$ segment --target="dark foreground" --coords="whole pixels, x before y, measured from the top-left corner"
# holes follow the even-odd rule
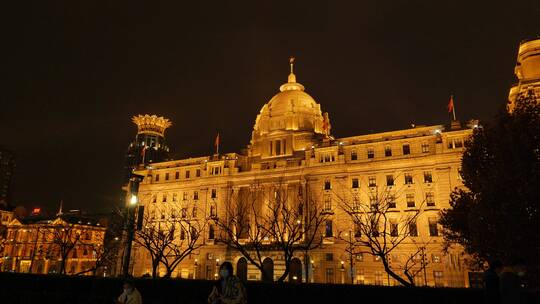
[[[350,285],[292,284],[273,284],[254,282],[248,282],[247,287],[249,304],[322,303],[393,303],[406,303],[410,302],[431,304],[460,303],[483,303],[482,291],[477,289],[420,288],[384,287]],[[121,293],[122,283],[121,279],[84,277],[31,275],[4,273],[0,273],[0,303],[105,303],[110,304]],[[141,279],[136,281],[136,285],[143,296],[144,303],[206,303],[206,298],[212,287],[212,281],[194,280]],[[529,303],[540,303],[537,294],[534,300],[532,294],[527,294],[530,299]]]

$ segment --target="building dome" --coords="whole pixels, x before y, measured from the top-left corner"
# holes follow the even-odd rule
[[[257,116],[253,130],[251,142],[253,155],[270,156],[289,154],[293,152],[310,146],[313,141],[316,137],[325,136],[329,135],[330,126],[327,113],[323,114],[320,106],[310,95],[305,92],[304,86],[296,81],[296,76],[293,72],[293,60],[292,58],[290,63],[291,69],[288,79],[288,82],[280,86],[280,92],[271,98],[262,108]],[[276,148],[275,143],[276,140],[280,141]]]
[[[262,135],[276,131],[290,130],[297,131],[310,131],[316,133],[322,134],[323,116],[320,106],[311,96],[304,91],[304,86],[296,81],[296,75],[291,71],[287,83],[281,85],[280,92],[271,98],[269,102],[265,104],[258,115],[253,129],[254,135]]]

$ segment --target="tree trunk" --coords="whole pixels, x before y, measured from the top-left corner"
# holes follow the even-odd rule
[[[157,278],[157,271],[159,264],[159,262],[153,261],[152,264],[152,278]]]
[[[381,261],[383,262],[384,268],[386,272],[386,273],[406,287],[414,287],[414,285],[405,280],[398,275],[390,268],[386,259],[386,257],[381,257]]]
[[[290,261],[286,261],[285,264],[285,270],[284,272],[277,281],[277,282],[281,283],[285,282],[284,281],[287,277],[290,271]]]

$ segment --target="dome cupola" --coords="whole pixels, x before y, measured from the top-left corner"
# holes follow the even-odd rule
[[[296,81],[296,76],[294,73],[294,58],[290,58],[290,73],[288,77],[288,82],[280,86],[280,92],[271,98],[262,108],[256,119],[252,134],[251,142],[253,155],[270,156],[286,155],[311,145],[311,139],[316,135],[327,135],[329,128],[329,122],[325,123],[325,119],[320,106],[310,95],[305,92],[305,87]],[[309,143],[298,140],[300,135],[304,138],[309,138]],[[269,147],[275,145],[274,140],[282,141],[276,146]]]

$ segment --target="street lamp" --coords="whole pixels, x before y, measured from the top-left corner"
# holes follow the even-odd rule
[[[126,277],[129,275],[129,268],[131,253],[131,249],[134,236],[134,232],[135,208],[138,203],[138,195],[139,185],[145,176],[132,173],[129,182],[128,187],[130,196],[129,203],[126,207],[126,216],[125,227],[127,231],[126,248],[124,255],[123,268],[123,276]]]

